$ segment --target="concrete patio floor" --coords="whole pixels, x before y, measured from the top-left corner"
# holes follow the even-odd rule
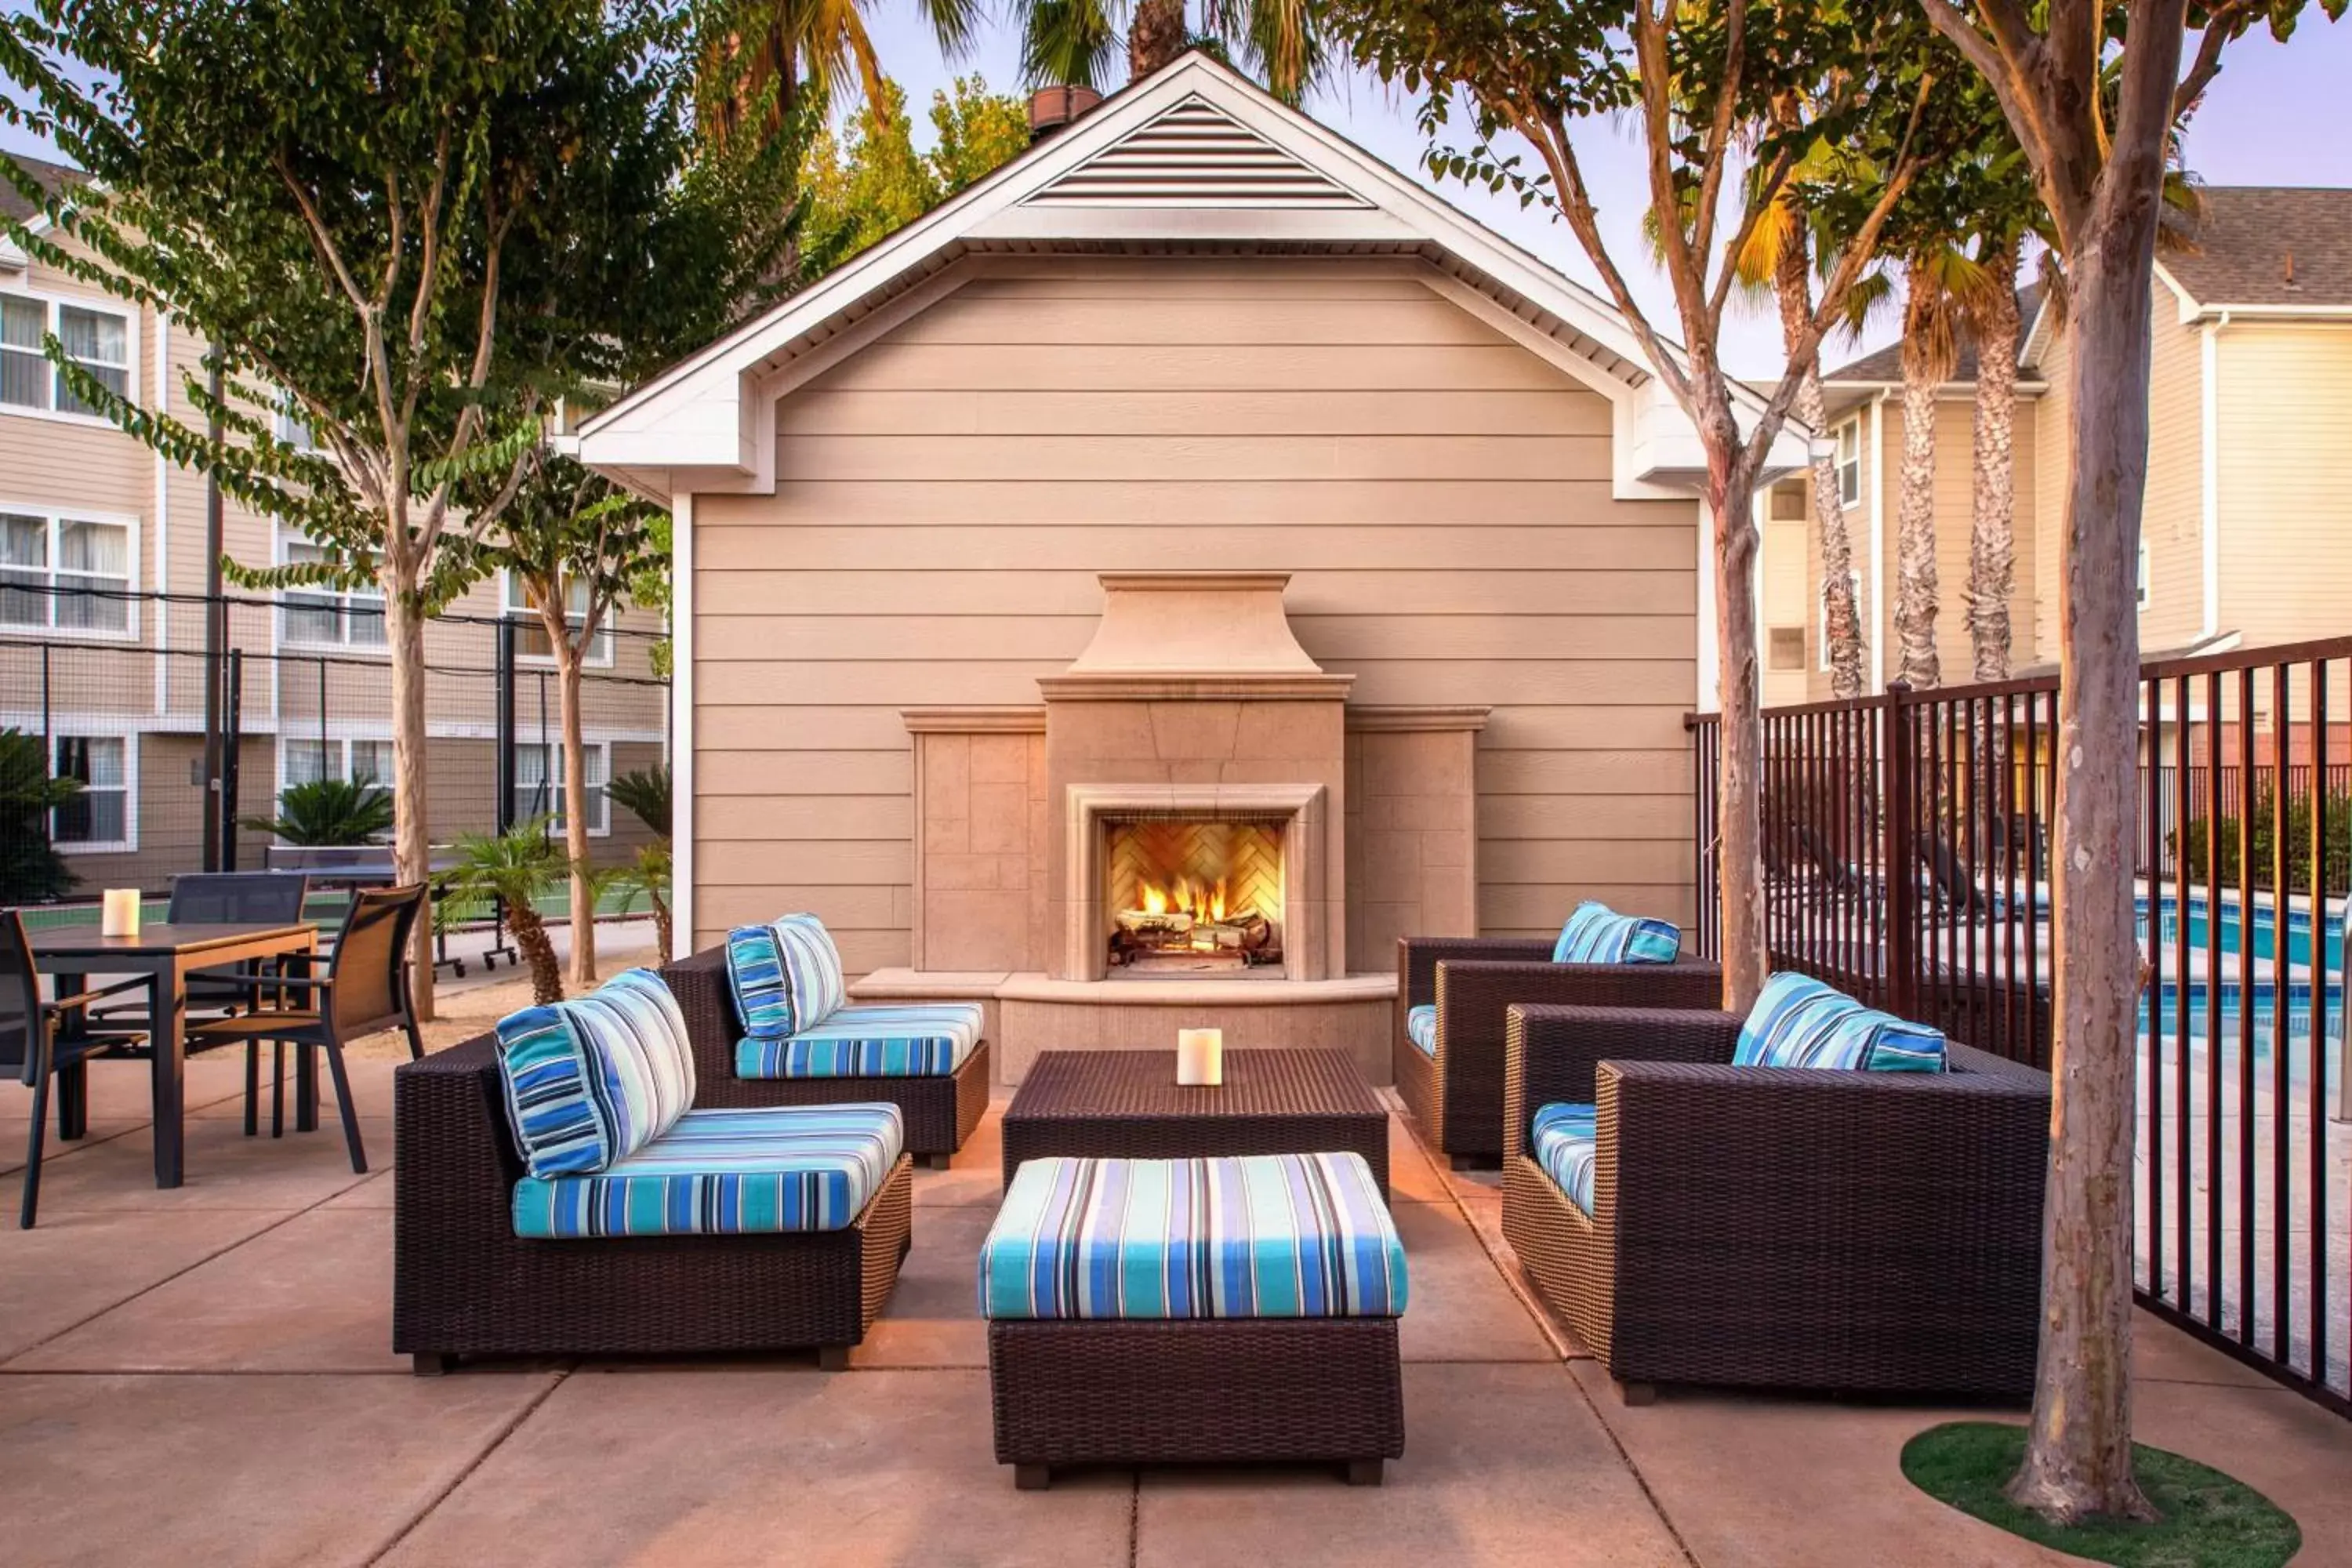
[[[1895,1458],[1906,1437],[1950,1413],[1924,1407],[1671,1391],[1654,1407],[1621,1408],[1601,1369],[1530,1305],[1502,1255],[1491,1180],[1443,1173],[1395,1124],[1396,1215],[1411,1257],[1412,1300],[1403,1330],[1408,1447],[1381,1489],[1349,1489],[1319,1470],[1097,1472],[1021,1494],[991,1456],[984,1342],[973,1305],[973,1262],[998,1192],[995,1113],[948,1172],[917,1173],[915,1247],[887,1313],[846,1373],[821,1373],[809,1357],[678,1363],[546,1363],[417,1380],[389,1352],[392,1053],[378,1046],[353,1068],[373,1173],[351,1173],[331,1108],[322,1131],[274,1142],[240,1135],[241,1065],[221,1058],[190,1064],[188,1184],[170,1194],[152,1189],[142,1066],[95,1066],[91,1138],[51,1152],[37,1230],[0,1229],[0,1456],[7,1563],[439,1564],[1542,1564],[1993,1565],[2066,1563],[1936,1505],[1902,1480]],[[2139,1343],[2141,1436],[2233,1470],[2297,1515],[2309,1564],[2352,1563],[2352,1426],[2144,1317]],[[20,1167],[26,1092],[0,1087],[0,1173]],[[511,1002],[509,982],[450,990],[451,1030]]]

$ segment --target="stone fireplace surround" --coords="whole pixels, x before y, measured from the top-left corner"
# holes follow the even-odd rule
[[[1285,614],[1286,573],[1104,573],[1105,614],[1090,644],[1064,674],[1040,679],[1040,707],[907,710],[903,715],[915,747],[911,966],[874,972],[852,987],[860,999],[948,997],[982,1001],[1002,1075],[1015,1083],[1040,1049],[1095,1047],[1171,1049],[1178,1026],[1221,1026],[1230,1045],[1317,1045],[1349,1050],[1373,1082],[1390,1080],[1394,937],[1475,931],[1474,747],[1484,708],[1365,708],[1346,702],[1353,677],[1324,671],[1299,645]],[[1282,975],[1106,979],[1105,822],[1132,813],[1281,820],[1285,826]]]

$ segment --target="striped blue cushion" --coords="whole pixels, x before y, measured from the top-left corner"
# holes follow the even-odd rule
[[[791,1033],[793,1023],[792,1001],[773,928],[766,925],[748,925],[730,929],[725,944],[728,971],[739,1018],[747,1033],[781,1036]]]
[[[820,919],[813,914],[793,913],[771,923],[732,928],[726,948],[730,979],[740,1021],[747,1036],[782,1037],[815,1027],[846,1002],[846,982],[838,952]]]
[[[1597,900],[1580,902],[1564,924],[1554,949],[1553,962],[1564,963],[1619,964],[1673,963],[1679,954],[1680,931],[1672,922],[1651,918],[1617,914]]]
[[[502,1018],[496,1026],[502,1087],[509,1123],[528,1171],[535,1176],[600,1171],[644,1148],[670,1129],[692,1104],[696,1089],[693,1059],[682,1014],[666,984],[650,970],[633,969],[616,976],[590,996],[527,1008]]]
[[[1874,1010],[1816,979],[1790,971],[1772,974],[1741,1028],[1733,1065],[1867,1070],[1941,1072],[1946,1068],[1945,1037],[1938,1030]]]
[[[1436,1053],[1437,1010],[1434,1005],[1420,1005],[1408,1009],[1406,1019],[1406,1032],[1410,1042],[1423,1054],[1433,1059]]]
[[[1592,1212],[1594,1179],[1597,1159],[1596,1106],[1552,1102],[1538,1109],[1532,1121],[1530,1144],[1535,1160],[1567,1197],[1589,1216]]]
[[[1050,1158],[1023,1163],[980,1254],[979,1289],[982,1314],[990,1319],[1209,1319],[1398,1316],[1406,1309],[1407,1276],[1402,1247],[1369,1167],[1359,1154],[1341,1152],[1160,1161]]]
[[[980,1004],[932,1003],[845,1006],[814,1028],[785,1037],[747,1037],[738,1042],[736,1073],[741,1079],[814,1079],[848,1077],[919,1077],[953,1074],[975,1050],[982,1036],[983,1015]]]
[[[515,1234],[527,1239],[670,1235],[762,1234],[842,1229],[851,1224],[869,1203],[900,1156],[904,1140],[898,1109],[886,1103],[835,1106],[709,1109],[688,1111],[661,1139],[600,1173],[553,1177],[526,1176],[513,1189],[511,1213]]]

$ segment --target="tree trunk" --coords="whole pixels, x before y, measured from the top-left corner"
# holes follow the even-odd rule
[[[1811,468],[1815,517],[1821,542],[1822,620],[1833,697],[1849,701],[1863,695],[1864,647],[1854,589],[1851,537],[1846,523],[1834,449],[1818,438],[1829,433],[1817,359],[1804,372],[1793,408],[1798,419],[1817,435]],[[1792,353],[1812,314],[1809,250],[1801,243],[1787,246],[1777,266],[1775,283],[1786,351]]]
[[[1901,355],[1903,376],[1903,444],[1898,492],[1898,571],[1895,614],[1900,677],[1916,690],[1933,689],[1941,683],[1936,639],[1938,593],[1934,507],[1936,393],[1943,375],[1928,343],[1928,320],[1937,306],[1935,280],[1917,267],[1911,268]]]
[[[1184,53],[1189,37],[1184,0],[1138,0],[1129,27],[1130,81],[1139,81],[1170,64]]]
[[[1715,560],[1720,752],[1717,778],[1717,843],[1720,913],[1719,942],[1725,1010],[1745,1015],[1761,990],[1767,969],[1761,820],[1762,739],[1754,579],[1759,543],[1754,515],[1754,484],[1747,465],[1737,460],[1744,449],[1727,398],[1717,396],[1703,427],[1710,458],[1706,500],[1711,516]]]
[[[2006,679],[2010,674],[2011,633],[2009,606],[2013,575],[2014,465],[2013,451],[2017,342],[2021,326],[2014,287],[2019,256],[2014,242],[1989,247],[1984,261],[1990,276],[1985,300],[1970,313],[1978,362],[1972,431],[1972,523],[1968,613],[1974,679],[1981,683]]]
[[[2008,1493],[2018,1503],[2059,1522],[2099,1515],[2145,1519],[2154,1514],[2134,1479],[2130,1443],[2134,1174],[2134,1035],[2140,975],[2133,903],[2138,647],[2135,567],[2147,457],[2151,295],[2158,176],[2121,163],[2153,153],[2118,147],[2090,219],[2068,259],[2071,467],[2064,514],[2057,730],[2057,852],[2053,858],[2054,1102],[2044,1226],[2043,1329],[2026,1458]],[[2145,189],[2122,197],[2109,184],[2137,174]]]
[[[509,901],[509,921],[518,948],[531,975],[534,1004],[543,1005],[563,999],[564,990],[562,970],[542,918],[528,901]]]
[[[589,832],[585,815],[581,662],[584,649],[574,642],[559,582],[553,594],[541,593],[541,616],[550,638],[557,675],[559,724],[562,754],[564,836],[569,868],[570,981],[577,990],[593,989],[597,980],[594,924],[594,892],[589,878]]]
[[[391,690],[394,822],[394,865],[395,882],[405,887],[425,883],[430,879],[424,616],[414,596],[389,569],[383,574]],[[411,998],[417,1019],[427,1022],[435,1016],[432,926],[429,913],[415,923],[412,950]]]

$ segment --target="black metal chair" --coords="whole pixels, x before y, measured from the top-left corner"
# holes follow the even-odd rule
[[[298,1129],[306,1130],[314,1121],[315,1068],[310,1053],[322,1050],[332,1079],[353,1170],[363,1173],[367,1167],[342,1050],[348,1040],[399,1025],[406,1033],[413,1059],[424,1056],[423,1045],[409,997],[410,937],[425,899],[425,885],[354,891],[323,973],[297,957],[274,973],[241,979],[253,999],[251,1011],[193,1024],[185,1032],[189,1050],[241,1043],[246,1046],[248,1108],[257,1094],[258,1048],[264,1041],[298,1051]],[[273,1137],[283,1131],[282,1054],[273,1058]]]
[[[43,1002],[38,973],[20,913],[0,910],[0,1070],[12,1070],[33,1092],[27,1161],[23,1180],[20,1228],[35,1226],[52,1076],[58,1079],[59,1136],[79,1138],[87,1128],[85,1066],[89,1058],[140,1045],[144,1036],[114,1032],[100,1036],[61,1032],[58,1026],[66,1016],[85,1008],[100,993],[88,992]]]

